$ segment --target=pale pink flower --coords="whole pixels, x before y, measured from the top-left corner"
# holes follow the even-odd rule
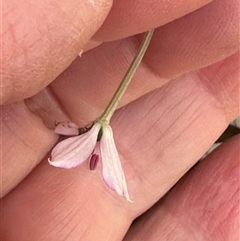
[[[72,168],[78,166],[90,157],[90,169],[95,169],[98,161],[100,159],[102,163],[102,172],[103,178],[106,183],[110,188],[114,190],[120,195],[124,195],[128,201],[131,201],[128,193],[126,181],[124,173],[118,153],[115,144],[111,127],[107,124],[103,124],[96,122],[89,131],[81,135],[71,137],[63,141],[56,145],[52,151],[51,155],[51,159],[48,160],[50,164],[56,167],[67,168]],[[67,134],[66,128],[67,129],[76,129],[76,125],[61,125],[60,129],[57,125],[56,129],[59,134]],[[98,139],[100,129],[102,133],[100,141]],[[72,133],[75,131],[71,130],[68,133]]]

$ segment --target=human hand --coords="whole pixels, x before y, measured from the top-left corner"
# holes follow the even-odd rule
[[[54,12],[48,4],[44,5],[44,16],[49,16],[55,29],[43,23],[35,26],[42,39],[33,39],[37,34],[25,38],[16,31],[17,39],[24,45],[22,49],[9,45],[2,57],[11,56],[12,60],[7,62],[3,60],[3,68],[7,69],[3,76],[3,101],[8,102],[2,109],[2,123],[4,145],[2,161],[3,175],[2,194],[9,192],[2,200],[3,214],[3,240],[121,240],[126,232],[133,219],[145,212],[167,192],[198,160],[228,125],[239,113],[239,47],[237,23],[238,17],[236,10],[240,4],[236,1],[218,0],[187,16],[181,17],[199,7],[199,0],[186,3],[168,2],[163,5],[146,3],[150,9],[135,5],[129,18],[127,14],[132,8],[122,1],[114,2],[115,6],[101,29],[93,38],[93,43],[117,39],[163,25],[156,30],[153,39],[142,64],[136,74],[121,104],[124,108],[118,109],[111,123],[127,180],[130,195],[134,203],[130,203],[107,188],[102,180],[100,167],[94,173],[84,164],[72,170],[57,169],[48,165],[47,158],[58,137],[50,129],[55,121],[64,120],[68,118],[82,127],[100,115],[112,95],[138,48],[141,37],[137,36],[104,44],[83,54],[82,58],[78,58],[64,71],[88,41],[104,19],[110,6],[106,0],[88,9],[89,15],[85,16],[84,3],[79,3],[80,14],[73,14],[77,6],[63,6],[59,2],[56,10],[61,7],[65,12],[56,11],[56,15],[49,15]],[[191,171],[156,206],[141,217],[128,231],[125,240],[184,240],[237,240],[239,188],[238,173],[239,137],[235,137],[219,148]],[[38,12],[34,12],[33,19],[38,23],[47,21],[40,16],[37,21]],[[61,72],[64,72],[46,88],[40,92],[43,87],[48,84]],[[35,49],[31,48],[31,43],[35,43]],[[172,7],[179,3],[177,10]],[[18,99],[19,103],[10,104]],[[179,17],[179,19],[165,24]]]

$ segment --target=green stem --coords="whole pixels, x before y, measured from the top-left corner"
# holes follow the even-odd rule
[[[145,33],[145,34],[140,47],[137,54],[136,55],[128,69],[123,79],[115,93],[105,110],[98,120],[101,122],[106,122],[108,125],[113,114],[116,109],[119,102],[130,82],[145,53],[147,49],[153,34],[154,30],[155,29],[152,29]]]

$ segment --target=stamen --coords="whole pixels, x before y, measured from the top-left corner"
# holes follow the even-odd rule
[[[90,166],[89,164],[90,170],[92,170],[96,169],[96,167],[98,163],[99,159],[99,155],[95,154],[93,154],[90,159]]]

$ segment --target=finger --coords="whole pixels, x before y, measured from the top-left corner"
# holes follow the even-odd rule
[[[239,239],[239,160],[239,146],[240,136],[238,135],[225,143],[204,160],[197,165],[161,200],[147,212],[138,219],[131,227],[123,241],[148,240],[159,240],[159,236],[163,240],[209,240],[230,241]]]
[[[126,175],[130,196],[133,200],[134,204],[128,202],[108,188],[101,179],[101,167],[94,172],[89,171],[88,162],[74,169],[68,170],[57,169],[48,166],[46,160],[40,165],[14,190],[3,199],[3,236],[13,240],[17,237],[21,240],[36,240],[41,238],[45,240],[66,240],[76,237],[83,240],[104,240],[121,239],[133,219],[147,209],[170,189],[186,171],[190,169],[203,154],[237,114],[238,94],[236,87],[238,83],[238,63],[234,64],[229,58],[225,63],[225,67],[229,66],[228,75],[226,69],[218,72],[218,76],[211,81],[219,81],[220,76],[226,80],[218,91],[218,95],[224,95],[228,100],[229,106],[222,103],[223,98],[216,96],[216,92],[209,91],[208,85],[201,81],[197,74],[192,73],[169,83],[165,86],[145,96],[117,112],[112,122],[116,144],[122,159],[123,168]],[[207,72],[207,68],[201,71]],[[91,232],[93,226],[95,232]]]
[[[104,23],[100,29],[97,33],[93,38],[95,39],[104,41],[117,39],[129,36],[146,31],[149,29],[158,27],[170,22],[187,14],[211,2],[211,0],[193,1],[195,0],[178,1],[174,0],[170,1],[140,1],[142,2],[122,0],[124,1],[114,1],[110,12]]]
[[[127,181],[132,188],[133,201],[136,201],[134,207],[137,210],[143,210],[147,208],[149,203],[157,200],[178,181],[181,176],[194,165],[209,148],[227,127],[231,120],[235,119],[239,114],[239,66],[238,62],[239,54],[235,54],[224,61],[190,74],[181,77],[173,81],[159,89],[147,95],[123,108],[112,120],[115,127],[115,136],[119,136],[116,141],[117,145],[121,147],[121,152],[125,154],[126,166],[124,170],[129,170],[130,181]],[[219,67],[224,65],[230,67],[220,69]]]
[[[58,137],[51,130],[47,129],[43,122],[35,115],[33,113],[29,112],[24,103],[18,103],[1,107],[1,112],[1,158],[1,163],[0,170],[1,174],[0,186],[1,184],[0,197],[5,195],[19,183],[42,159],[56,142]]]
[[[217,0],[214,6],[212,4],[161,28],[157,29],[141,66],[136,73],[132,82],[120,105],[124,105],[154,89],[163,85],[168,81],[181,75],[187,72],[196,70],[214,63],[223,59],[237,51],[239,47],[238,29],[237,27],[238,17],[236,13],[236,1],[221,1]],[[51,87],[72,120],[80,125],[84,125],[98,117],[107,104],[116,89],[139,46],[140,41],[138,37],[127,39],[105,44],[87,53],[83,54],[82,58],[76,59],[69,69],[59,76],[54,82]],[[41,101],[38,97],[38,102],[37,106],[41,106]],[[35,101],[34,98],[29,101]],[[34,112],[34,105],[32,109]]]
[[[166,25],[161,28],[156,37],[149,50],[148,53],[149,58],[145,59],[154,72],[163,78],[175,78],[184,73],[208,66],[209,65],[217,62],[239,51],[240,47],[240,42],[238,36],[238,28],[239,18],[235,8],[239,8],[239,2],[232,0],[228,1],[224,0],[216,0],[210,4],[180,19]],[[151,58],[153,53],[157,58]],[[163,43],[159,45],[159,40]]]
[[[70,64],[100,26],[104,20],[111,6],[111,0],[106,0],[102,1],[98,0],[90,1],[83,0],[59,1],[52,0],[50,1],[42,1],[38,2],[26,1],[22,4],[17,1],[3,1],[3,12],[4,18],[2,39],[3,45],[2,64],[1,103],[7,103],[26,98],[36,93],[52,81]]]
[[[122,207],[124,203],[117,203],[113,204],[112,198],[105,198],[106,186],[99,187],[96,183],[102,178],[100,172],[91,172],[88,168],[87,162],[82,165],[83,169],[72,169],[68,172],[62,172],[62,169],[57,169],[49,168],[46,158],[16,189],[3,198],[1,205],[3,212],[3,216],[2,239],[7,240],[15,239],[22,240],[63,240],[97,240],[101,241],[110,240],[121,240],[125,231],[129,226],[131,221],[123,212]],[[15,210],[14,203],[19,205],[18,211],[14,214]],[[81,190],[83,184],[87,186],[85,191]],[[22,223],[19,222],[24,216],[27,217]],[[17,225],[12,233],[13,225]],[[45,185],[49,186],[44,192]],[[27,232],[23,230],[28,227]],[[15,201],[11,198],[16,198]]]

